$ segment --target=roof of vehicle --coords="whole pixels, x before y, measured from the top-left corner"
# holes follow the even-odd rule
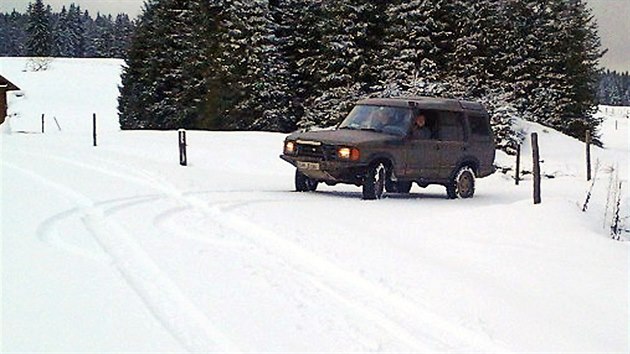
[[[485,111],[485,110],[482,104],[478,102],[454,99],[432,97],[412,96],[410,97],[384,98],[371,98],[358,101],[357,104],[368,105],[390,106],[405,107],[413,106],[422,109],[438,109],[452,111],[462,111],[466,110],[481,111]]]

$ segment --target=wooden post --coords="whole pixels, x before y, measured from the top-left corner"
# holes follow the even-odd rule
[[[97,145],[97,132],[96,119],[96,115],[94,112],[93,117],[93,146],[96,147]]]
[[[540,158],[538,142],[538,137],[537,133],[532,133],[531,136],[532,143],[533,163],[533,194],[534,204],[541,204],[541,179],[540,162]]]
[[[590,150],[591,140],[591,135],[590,130],[587,130],[585,139],[586,141],[586,169],[587,181],[590,181],[592,177],[591,174],[591,154]]]
[[[521,145],[519,144],[517,145],[516,160],[515,180],[515,184],[518,185],[519,185],[520,179],[520,161],[521,149]]]
[[[41,133],[44,134],[45,132],[45,114],[42,114],[41,117]]]
[[[186,140],[186,132],[184,129],[180,129],[179,131],[178,129],[179,141],[179,147],[180,165],[183,166],[187,166],[187,156],[186,145],[187,147]]]

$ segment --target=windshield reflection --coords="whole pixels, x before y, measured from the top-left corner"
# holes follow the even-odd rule
[[[409,129],[412,115],[412,111],[410,108],[385,106],[365,105],[356,105],[353,109],[338,127],[338,129],[343,129],[364,130],[380,132],[393,135],[402,136],[406,135]]]

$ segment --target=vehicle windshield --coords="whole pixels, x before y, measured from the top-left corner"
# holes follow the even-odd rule
[[[353,109],[339,126],[338,129],[369,130],[399,136],[405,136],[409,130],[412,114],[412,109],[404,107],[378,106],[374,105],[356,105]]]

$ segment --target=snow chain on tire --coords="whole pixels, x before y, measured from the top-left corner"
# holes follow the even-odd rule
[[[475,174],[473,169],[468,166],[464,166],[459,169],[452,180],[449,186],[447,186],[447,194],[449,199],[453,199],[460,198],[464,199],[473,197],[475,190]]]
[[[385,191],[385,187],[387,176],[387,169],[383,163],[379,163],[369,168],[369,169],[362,187],[363,199],[370,200],[381,199]]]

